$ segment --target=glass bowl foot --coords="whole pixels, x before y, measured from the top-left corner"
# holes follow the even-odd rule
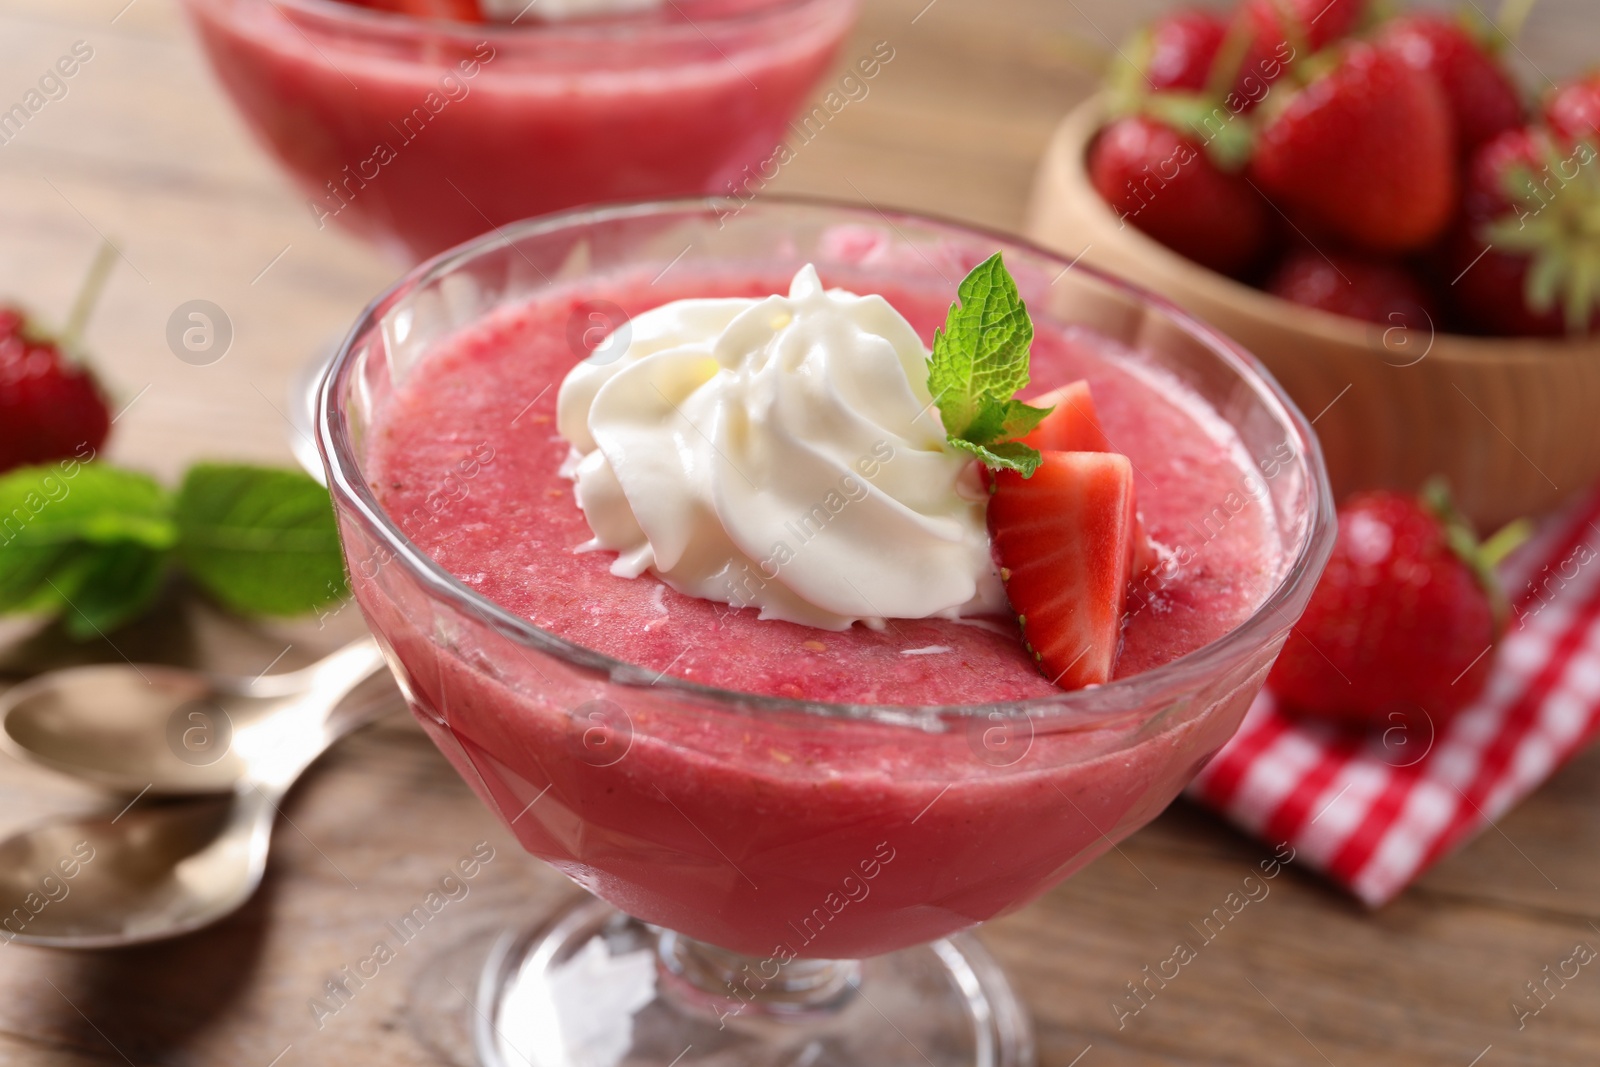
[[[741,956],[642,923],[590,897],[576,902],[527,931],[508,933],[498,941],[481,978],[476,1046],[482,1067],[1034,1067],[1034,1045],[1028,1016],[997,965],[975,938],[964,935],[861,961],[770,960]]]

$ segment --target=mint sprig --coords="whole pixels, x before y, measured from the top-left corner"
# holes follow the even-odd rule
[[[159,580],[163,562],[177,540],[169,515],[170,497],[154,480],[137,473],[69,460],[53,465],[22,468],[0,477],[0,612],[60,614],[64,630],[80,640],[121,624],[138,612],[145,590]]]
[[[1012,469],[1030,478],[1042,460],[1038,451],[1017,441],[1037,426],[1053,409],[1034,408],[1013,398],[1027,384],[1033,325],[1013,279],[997,253],[974,268],[958,286],[958,302],[951,305],[944,326],[935,332],[927,384],[952,446],[972,453],[989,467]]]
[[[228,609],[247,615],[295,615],[344,595],[345,579],[331,506],[326,490],[302,473],[261,467],[201,465],[192,469],[179,492],[173,495],[148,476],[102,463],[62,462],[18,469],[0,476],[0,612],[55,615],[68,636],[84,640],[111,631],[146,612],[158,597],[166,573],[179,562],[195,583]]]
[[[343,590],[345,574],[328,492],[302,472],[237,465],[200,464],[189,470],[175,501],[174,517],[179,535],[177,554],[189,575],[225,606],[241,614],[294,615],[309,611]]]

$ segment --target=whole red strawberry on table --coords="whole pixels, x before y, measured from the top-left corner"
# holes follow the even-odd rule
[[[1437,728],[1470,703],[1483,691],[1510,608],[1492,568],[1526,536],[1526,524],[1515,523],[1480,546],[1472,530],[1451,506],[1446,488],[1436,481],[1416,497],[1385,490],[1354,495],[1340,511],[1336,546],[1304,615],[1293,630],[1268,680],[1288,711],[1366,725],[1420,717]]]
[[[99,254],[77,298],[65,329],[54,335],[18,307],[0,304],[0,474],[17,467],[69,458],[87,459],[99,452],[109,432],[111,419],[104,389],[78,353],[78,341],[116,253],[108,245]]]
[[[1560,84],[1532,109],[1505,62],[1531,0],[1506,0],[1497,24],[1476,7],[1403,11],[1382,0],[1243,0],[1229,14],[1182,8],[1163,15],[1133,37],[1108,85],[1108,117],[1085,160],[1092,184],[1121,219],[1203,266],[1325,312],[1395,326],[1497,335],[1588,335],[1600,330],[1600,71]]]

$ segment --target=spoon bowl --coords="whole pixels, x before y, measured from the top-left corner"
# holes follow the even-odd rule
[[[342,698],[383,663],[375,642],[366,637],[305,670],[249,679],[157,666],[99,665],[51,671],[0,694],[0,745],[15,757],[105,788],[135,794],[192,795],[227,792],[255,768],[257,776],[282,777],[266,765],[312,758],[342,729],[330,716]]]
[[[231,742],[235,731],[248,729],[273,711],[273,701],[220,692],[205,676],[182,670],[143,666],[137,673],[124,666],[94,666],[59,670],[20,685],[0,697],[0,741],[14,756],[112,790],[169,794],[215,793],[229,790],[244,775],[246,763]]]
[[[266,795],[246,785],[236,792],[203,798],[145,801],[123,810],[62,819],[23,832],[0,843],[0,902],[10,906],[0,918],[0,939],[47,947],[108,948],[170,938],[206,926],[239,908],[257,888],[264,872],[274,809]]]
[[[42,675],[0,697],[0,744],[20,758],[132,795],[106,812],[59,818],[0,841],[0,939],[55,948],[108,948],[176,937],[218,921],[246,902],[262,880],[278,803],[301,773],[337,738],[395,706],[394,684],[375,677],[385,662],[376,642],[368,636],[300,671],[241,680],[170,668],[121,666],[75,668]]]

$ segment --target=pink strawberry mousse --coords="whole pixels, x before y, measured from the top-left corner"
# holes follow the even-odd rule
[[[613,728],[624,718],[625,754],[602,767],[584,753],[586,720],[565,673],[550,679],[550,695],[526,692],[412,623],[360,573],[356,592],[405,667],[420,722],[529,849],[634,916],[755,956],[867,956],[943,936],[1032,900],[1156,814],[1233,731],[1272,655],[1201,693],[1202,711],[1149,720],[1135,739],[1119,724],[1015,736],[1016,756],[995,757],[983,729],[938,733],[822,715],[710,713],[665,686],[605,690]],[[555,431],[556,390],[577,359],[567,334],[578,304],[604,299],[635,314],[677,298],[783,293],[788,276],[695,277],[686,270],[652,285],[648,277],[622,277],[498,310],[428,352],[396,387],[370,434],[368,477],[383,505],[414,544],[472,589],[560,638],[662,676],[734,692],[828,703],[938,706],[1060,696],[1027,655],[1010,618],[891,620],[884,629],[818,630],[678,593],[648,573],[630,580],[610,573],[613,552],[574,552],[592,534],[561,469],[570,447]],[[1248,617],[1283,573],[1282,549],[1254,462],[1225,421],[1174,378],[1098,334],[1036,316],[1031,393],[1087,378],[1109,441],[1133,461],[1139,510],[1163,560],[1131,590],[1118,677],[1146,672],[1217,639]],[[827,284],[883,293],[929,344],[950,302],[823,270]]]

